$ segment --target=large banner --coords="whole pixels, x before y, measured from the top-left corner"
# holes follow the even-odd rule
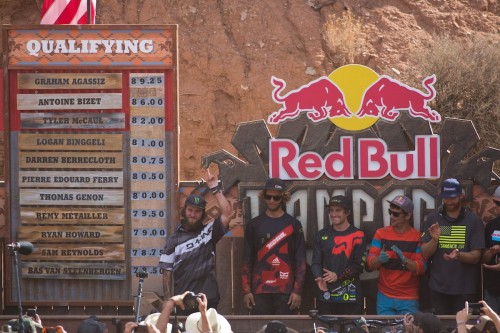
[[[292,90],[287,90],[285,80],[272,76],[270,80],[271,97],[277,104],[276,111],[271,111],[267,120],[239,123],[231,144],[239,151],[241,158],[222,150],[203,156],[202,164],[206,167],[213,163],[218,165],[225,188],[238,185],[240,199],[243,204],[243,219],[247,221],[261,213],[264,208],[256,196],[268,177],[279,177],[286,181],[292,194],[287,210],[302,222],[307,241],[310,246],[317,231],[329,223],[325,207],[332,195],[345,194],[353,203],[353,213],[350,217],[351,223],[365,231],[365,235],[371,239],[376,229],[389,225],[388,201],[398,195],[405,195],[411,198],[415,205],[413,220],[414,227],[420,230],[424,216],[437,208],[440,203],[437,197],[440,180],[452,177],[459,179],[464,184],[466,199],[487,221],[491,218],[488,212],[494,204],[487,194],[492,188],[494,179],[498,179],[493,170],[494,163],[500,159],[500,149],[488,148],[475,154],[470,154],[479,138],[471,121],[451,118],[443,119],[438,111],[432,109],[432,101],[438,93],[433,86],[438,79],[431,73],[422,80],[421,87],[412,87],[386,75],[380,75],[368,67],[354,64],[338,68],[328,75],[316,79]],[[483,204],[472,204],[474,197],[482,192]],[[431,123],[442,123],[440,132],[436,133],[432,130]],[[274,137],[267,126],[279,126]]]

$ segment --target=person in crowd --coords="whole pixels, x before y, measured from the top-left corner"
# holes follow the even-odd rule
[[[41,317],[36,313],[34,314],[26,314],[22,315],[22,324],[24,328],[24,333],[42,333],[44,327],[42,323]],[[19,332],[20,328],[19,318],[9,320],[6,324],[6,326],[10,326],[11,331],[15,332]]]
[[[208,308],[217,308],[220,297],[215,272],[215,254],[216,244],[228,230],[233,213],[233,209],[221,190],[218,179],[207,170],[208,177],[206,183],[215,197],[221,210],[221,216],[204,224],[206,216],[206,202],[203,197],[195,194],[188,195],[181,213],[181,222],[176,228],[175,232],[167,238],[164,250],[160,258],[159,267],[163,269],[163,282],[164,300],[168,300],[171,296],[181,294],[188,290],[198,293],[203,293],[208,297]],[[171,290],[172,277],[173,277],[173,294]],[[181,315],[190,315],[189,311]]]
[[[299,332],[291,328],[286,326],[282,321],[277,320],[273,320],[268,323],[262,327],[263,328],[259,330],[255,333],[299,333]]]
[[[421,252],[420,232],[414,229],[411,225],[414,207],[413,201],[405,196],[399,195],[389,202],[390,206],[388,212],[390,216],[390,226],[384,227],[377,230],[373,238],[368,257],[367,263],[370,270],[380,270],[378,285],[379,290],[377,296],[377,315],[400,315],[408,313],[416,313],[419,308],[419,276],[425,272],[426,264]]]
[[[500,332],[500,319],[499,314],[493,311],[486,301],[483,300],[479,302],[480,306],[480,316],[475,325],[468,325],[469,320],[473,317],[469,307],[469,304],[466,300],[464,308],[456,313],[457,333],[491,333]]]
[[[363,232],[349,223],[348,217],[351,213],[351,204],[345,196],[339,195],[331,197],[327,207],[330,224],[318,232],[315,240],[311,266],[312,272],[318,287],[317,308],[319,314],[364,314],[363,303],[363,297],[359,276],[363,270],[365,245]]]
[[[213,308],[208,308],[208,302],[205,294],[201,293],[196,295],[197,308],[199,312],[191,313],[187,318],[184,326],[185,332],[194,333],[203,333],[207,332],[218,333],[231,333],[231,327],[228,321]],[[145,319],[143,324],[147,327],[149,333],[169,333],[179,331],[175,326],[169,323],[172,313],[178,309],[182,311],[186,308],[187,304],[185,300],[186,295],[193,293],[188,291],[180,295],[173,296],[165,302],[162,312],[150,315]],[[140,324],[134,322],[130,322],[125,325],[125,329],[124,333],[132,333]]]
[[[271,178],[266,181],[264,189],[259,193],[259,198],[266,203],[266,211],[254,219],[250,220],[245,230],[243,262],[242,267],[242,284],[244,296],[244,304],[254,315],[286,315],[291,314],[301,306],[301,293],[304,286],[306,265],[305,256],[305,241],[302,227],[299,221],[284,211],[284,206],[290,199],[290,195],[286,190],[285,184],[280,178]]]
[[[435,315],[431,313],[417,312],[413,314],[405,314],[403,318],[404,333],[437,333],[441,332],[441,322],[439,318]]]
[[[90,317],[86,319],[81,322],[77,329],[77,333],[107,333],[108,331],[107,327],[106,327],[105,323],[102,322],[98,320],[98,319],[95,315],[91,315]]]
[[[493,195],[493,200],[496,204],[495,213],[496,217],[488,222],[485,228],[485,245],[486,249],[483,253],[482,260],[484,271],[484,299],[496,313],[500,313],[500,186],[498,186]]]
[[[481,258],[481,252],[485,245],[484,232],[484,227],[480,218],[461,205],[463,197],[462,186],[456,178],[445,179],[441,184],[441,190],[439,196],[442,200],[442,204],[437,211],[428,215],[424,222],[422,241],[422,255],[430,261],[430,272],[429,285],[431,302],[437,314],[444,315],[454,314],[462,308],[465,301],[474,301],[479,283],[478,264]]]
[[[135,322],[127,322],[124,327],[123,333],[146,333],[145,331],[139,332],[138,328],[139,324]],[[148,333],[160,333],[159,329],[153,324],[151,323],[144,323],[143,325]],[[171,326],[169,326],[169,328],[163,333],[171,333]]]

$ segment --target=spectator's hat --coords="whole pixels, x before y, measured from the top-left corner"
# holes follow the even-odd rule
[[[149,315],[139,324],[147,324],[145,323],[151,324],[156,326],[160,313],[154,313]],[[165,333],[171,333],[172,328],[172,324],[168,323],[166,329]]]
[[[451,178],[444,180],[441,184],[441,191],[439,195],[440,198],[454,198],[460,196],[462,193],[462,187],[458,180],[453,178]]]
[[[470,333],[492,333],[496,332],[495,324],[491,318],[485,315],[483,315],[479,317],[476,325],[466,325]]]
[[[400,208],[405,212],[408,213],[413,213],[414,207],[414,205],[411,199],[405,196],[399,195],[400,196],[396,196],[392,201],[387,200],[387,202]]]
[[[441,323],[440,319],[433,314],[431,313],[418,312],[413,315],[414,319],[414,324],[420,328],[425,333],[439,333],[441,330]]]
[[[351,204],[350,202],[345,196],[341,195],[331,196],[328,206],[326,207],[337,206],[350,210],[351,208]]]
[[[79,326],[77,330],[77,333],[103,333],[106,329],[106,325],[98,320],[96,316],[93,315],[88,318],[82,321]]]
[[[196,194],[193,194],[189,195],[185,202],[184,206],[190,205],[204,210],[206,206],[206,200],[201,196]]]
[[[284,182],[284,181],[279,178],[271,178],[267,180],[265,184],[264,190],[271,190],[284,191],[286,190],[286,186]]]
[[[218,314],[216,310],[210,307],[206,312],[210,327],[212,333],[231,333],[231,327],[228,321],[222,315]],[[202,333],[201,324],[201,312],[196,312],[189,315],[186,320],[185,324],[185,328],[186,332],[193,333]]]

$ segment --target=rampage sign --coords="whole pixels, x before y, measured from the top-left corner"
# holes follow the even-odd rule
[[[352,223],[363,230],[370,239],[377,228],[389,224],[386,201],[397,195],[408,195],[415,202],[414,225],[418,230],[424,216],[438,207],[437,190],[441,179],[452,177],[460,179],[464,185],[467,199],[472,200],[472,185],[478,185],[487,190],[493,177],[492,164],[500,158],[498,149],[488,148],[469,158],[465,157],[479,139],[471,121],[458,119],[444,119],[440,133],[433,133],[430,123],[443,121],[441,115],[428,104],[437,96],[434,85],[437,79],[433,74],[422,80],[422,91],[384,75],[380,76],[369,68],[358,65],[348,65],[337,69],[329,75],[305,84],[284,94],[286,82],[273,76],[270,83],[274,87],[272,98],[278,104],[277,111],[271,112],[267,120],[238,124],[233,141],[244,161],[223,150],[203,157],[202,164],[207,168],[212,162],[218,165],[225,188],[238,184],[246,222],[264,209],[256,197],[267,177],[278,177],[287,180],[292,196],[286,210],[302,222],[307,240],[311,245],[316,231],[329,222],[325,208],[331,195],[345,194],[353,203]],[[276,137],[271,137],[267,124],[279,125]]]

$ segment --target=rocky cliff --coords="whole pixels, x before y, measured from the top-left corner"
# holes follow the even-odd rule
[[[220,149],[225,149],[237,155],[237,151],[230,144],[236,125],[241,122],[266,118],[277,107],[271,98],[272,86],[269,79],[272,75],[282,78],[288,83],[287,91],[330,72],[349,61],[369,66],[380,74],[386,73],[403,81],[411,75],[413,53],[426,47],[436,34],[460,38],[479,35],[495,43],[500,42],[500,5],[497,0],[348,0],[269,0],[253,1],[229,0],[97,0],[97,24],[177,24],[179,28],[179,57],[180,179],[193,180],[203,175],[200,169],[201,156]],[[41,0],[1,0],[0,23],[5,24],[39,24]],[[277,129],[270,127],[271,132]]]

